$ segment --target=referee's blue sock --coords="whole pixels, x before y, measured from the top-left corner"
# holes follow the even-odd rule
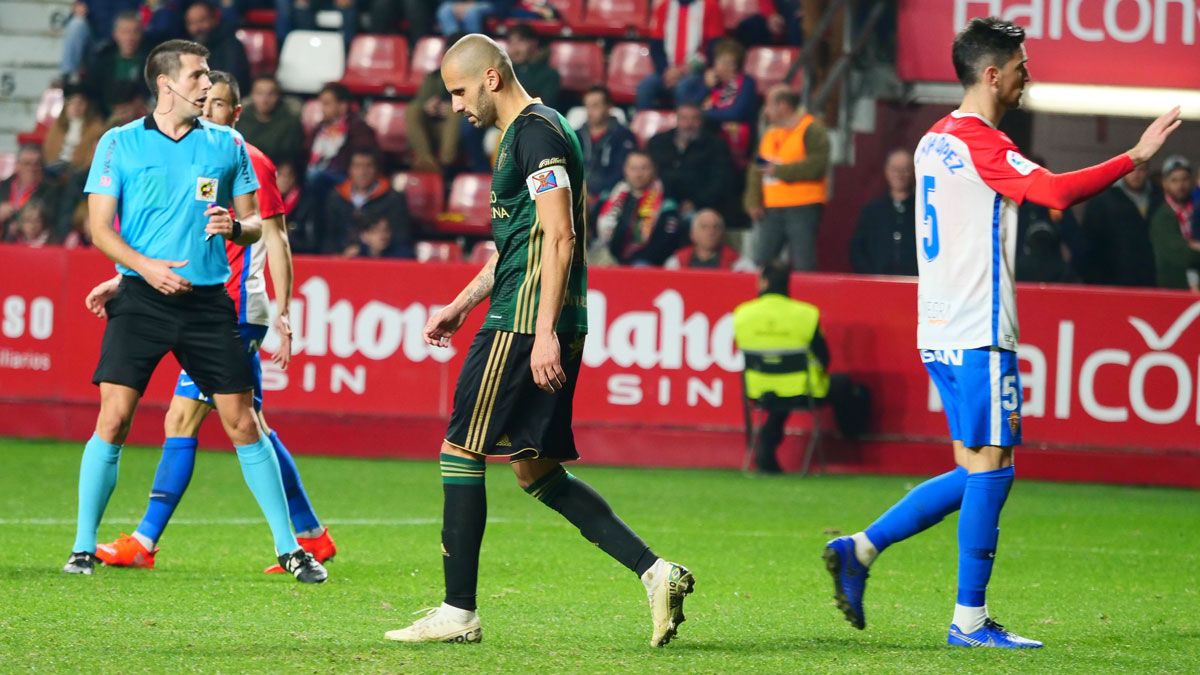
[[[189,484],[194,470],[197,445],[197,439],[188,437],[167,437],[164,442],[162,454],[156,472],[147,509],[141,522],[133,534],[142,536],[152,544],[146,548],[151,549],[160,538]]]
[[[1015,476],[1014,467],[1010,467],[984,472],[973,473],[968,476],[962,502],[958,531],[959,559],[956,623],[960,620],[975,625],[957,625],[963,632],[970,633],[978,630],[986,617],[985,601],[986,589],[993,568],[999,533],[998,525],[1000,514],[1008,495]],[[961,615],[971,617],[967,620],[960,619]]]
[[[235,446],[245,481],[261,508],[272,532],[277,553],[282,554],[294,551],[300,547],[292,531],[288,515],[287,502],[280,474],[279,464],[270,442],[265,436],[260,435],[258,441],[252,444]]]
[[[287,501],[288,509],[292,525],[297,534],[306,535],[317,532],[311,536],[318,536],[321,526],[300,478],[299,472],[291,455],[280,439],[276,432],[272,431],[269,436],[278,463]]]
[[[946,516],[960,508],[968,476],[966,468],[958,467],[953,470],[923,482],[913,489],[865,530],[865,536],[869,541],[868,551],[859,551],[860,543],[856,538],[856,552],[862,564],[869,565],[877,554],[891,545],[914,535],[940,522]]]
[[[72,552],[96,552],[98,526],[117,481],[121,446],[104,441],[94,433],[85,446],[81,461],[78,495],[77,533]]]

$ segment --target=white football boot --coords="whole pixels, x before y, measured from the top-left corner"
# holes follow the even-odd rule
[[[425,615],[406,628],[390,631],[385,634],[385,639],[402,642],[480,643],[482,639],[481,623],[476,612],[466,610],[443,604],[439,607],[425,610]]]
[[[652,567],[643,574],[642,580],[646,588],[652,615],[652,636],[649,645],[656,647],[666,645],[675,635],[679,626],[685,619],[683,608],[684,597],[693,591],[695,580],[692,574],[686,567],[659,558]]]

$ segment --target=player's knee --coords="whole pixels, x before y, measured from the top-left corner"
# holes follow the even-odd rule
[[[235,443],[242,444],[252,443],[258,438],[259,432],[257,421],[251,411],[249,409],[242,411],[236,411],[222,416],[222,423],[228,435]]]
[[[547,475],[559,469],[561,465],[557,462],[552,460],[530,460],[511,463],[517,483],[521,489],[525,490]]]
[[[118,445],[124,443],[131,427],[132,416],[124,416],[114,411],[107,411],[102,409],[101,413],[98,417],[96,425],[96,434],[106,441]]]

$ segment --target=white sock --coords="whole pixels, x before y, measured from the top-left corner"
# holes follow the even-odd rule
[[[988,617],[987,606],[977,607],[969,607],[957,604],[955,606],[953,622],[959,629],[962,633],[967,634],[973,633],[982,628],[985,621]]]
[[[322,535],[324,531],[324,527],[320,526],[314,529],[296,533],[296,537],[301,538],[316,538]]]
[[[147,537],[139,532],[135,531],[132,535],[132,537],[145,547],[144,548],[148,551],[153,551],[156,542]]]
[[[855,556],[862,565],[869,567],[878,555],[878,551],[865,533],[860,531],[851,536],[855,546]]]
[[[665,565],[665,561],[659,557],[655,562],[646,572],[641,575],[641,580],[648,593],[651,591],[656,580],[661,567]]]
[[[475,618],[476,612],[473,610],[467,610],[444,603],[441,606],[440,612],[445,614],[450,618],[460,623],[466,623]]]

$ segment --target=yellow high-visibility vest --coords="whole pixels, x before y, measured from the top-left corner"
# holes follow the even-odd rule
[[[736,345],[746,354],[754,354],[758,358],[747,358],[747,362],[752,365],[759,361],[757,368],[748,366],[745,372],[746,393],[749,398],[757,400],[767,393],[783,398],[799,396],[826,397],[829,389],[829,378],[818,358],[808,354],[806,369],[792,372],[776,372],[797,354],[807,352],[813,341],[819,326],[820,310],[813,305],[776,293],[767,293],[755,299],[741,304],[734,311],[734,328]]]

